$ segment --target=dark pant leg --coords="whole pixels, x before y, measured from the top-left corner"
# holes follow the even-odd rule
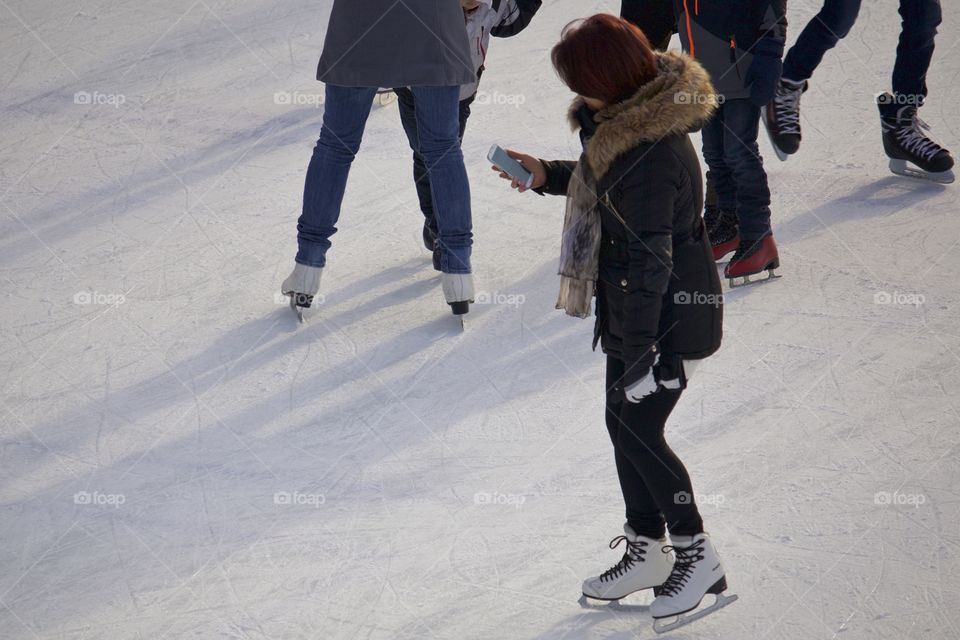
[[[893,91],[897,99],[895,107],[911,104],[920,108],[927,94],[926,76],[932,59],[937,31],[942,19],[940,0],[901,0],[899,11],[902,18],[902,26],[893,73]]]
[[[298,222],[298,251],[295,262],[314,267],[325,267],[325,256],[331,245],[329,238],[335,233],[350,168],[360,145],[364,129],[377,88],[345,87],[327,84],[325,90],[323,125],[309,164],[305,181],[302,212]]]
[[[706,187],[704,201],[705,206],[718,206],[719,202],[719,198],[717,193],[714,179],[711,171],[707,170],[705,175]]]
[[[398,88],[394,90],[398,97],[398,105],[400,113],[401,122],[413,154],[413,177],[420,207],[427,225],[436,231],[436,224],[434,220],[433,205],[428,171],[419,150],[419,142],[415,111],[415,100],[411,91],[407,88]]]
[[[715,111],[713,117],[701,128],[702,149],[704,160],[709,168],[708,173],[708,181],[713,183],[716,204],[723,209],[735,210],[737,195],[736,186],[731,169],[727,163],[724,153],[724,104]]]
[[[673,0],[621,0],[621,17],[631,22],[641,29],[647,37],[652,47],[659,51],[665,51],[669,44],[670,38],[677,28],[677,21],[674,11]]]
[[[606,375],[606,398],[605,417],[607,429],[613,445],[617,472],[625,505],[626,520],[636,534],[659,540],[665,533],[665,524],[662,513],[655,499],[648,489],[642,476],[618,445],[622,425],[620,415],[625,398],[621,382],[624,372],[624,361],[608,356]]]
[[[471,106],[475,99],[476,93],[460,101],[458,106],[459,112],[459,139],[462,145],[463,139],[467,122],[471,114]]]
[[[736,206],[739,228],[742,241],[756,240],[770,232],[770,192],[757,141],[759,129],[760,109],[749,99],[727,100],[723,105],[724,117],[724,157],[736,186]]]
[[[655,504],[672,535],[694,535],[703,531],[702,519],[697,508],[689,475],[683,464],[669,446],[664,438],[664,429],[667,420],[683,391],[662,389],[644,398],[640,403],[621,402],[618,418],[619,428],[614,446],[618,456],[622,456],[626,465],[627,461],[642,481],[643,490],[636,490],[640,485],[634,477],[628,474],[628,483],[621,482],[628,507],[628,523],[631,519],[631,504],[644,510],[635,516],[639,521],[639,526],[652,525],[655,519],[650,515]],[[624,368],[623,361],[611,364],[608,359],[608,379],[612,368]]]
[[[798,82],[810,79],[822,60],[823,56],[848,34],[855,22],[860,8],[861,0],[825,0],[820,12],[806,25],[795,43],[788,52],[784,60],[782,77]]]

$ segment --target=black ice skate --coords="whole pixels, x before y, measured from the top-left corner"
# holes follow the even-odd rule
[[[801,132],[799,118],[799,104],[802,93],[807,90],[807,81],[797,82],[782,77],[776,91],[774,99],[762,109],[763,121],[772,145],[779,159],[784,162],[789,155],[796,153],[801,141]]]
[[[889,168],[895,174],[929,180],[944,184],[952,183],[956,179],[952,170],[954,162],[950,152],[929,138],[924,132],[930,127],[918,117],[916,105],[897,106],[895,97],[889,93],[883,93],[876,99],[881,114],[882,136],[884,150],[890,159]]]

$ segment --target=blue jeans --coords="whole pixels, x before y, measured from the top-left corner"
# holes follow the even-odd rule
[[[920,107],[927,94],[926,75],[933,55],[935,34],[942,18],[940,0],[901,0],[899,10],[902,20],[902,25],[892,80],[892,87],[895,94],[901,97],[900,104],[910,103]],[[856,20],[862,0],[825,0],[822,9],[805,27],[784,60],[783,77],[799,82],[810,78],[826,53],[848,34]],[[891,104],[893,111],[900,105]]]
[[[759,129],[760,109],[748,98],[726,100],[702,129],[703,155],[714,181],[719,208],[736,210],[741,238],[748,241],[756,240],[770,232],[770,194],[767,177],[759,151],[757,141]]]
[[[420,152],[419,136],[416,115],[416,102],[412,92],[409,88],[398,88],[394,90],[397,95],[401,122],[413,154],[413,176],[420,207],[428,227],[437,235],[437,225],[434,211],[430,177],[427,168],[427,164]],[[459,102],[458,111],[459,128],[458,139],[462,141],[468,119],[471,113],[470,107],[474,100],[474,95]]]
[[[358,151],[377,88],[342,87],[327,84],[323,125],[308,168],[304,189],[303,210],[298,222],[298,251],[295,260],[303,265],[325,267],[326,254],[331,245],[330,237],[335,233],[350,167]],[[458,99],[459,86],[444,87],[411,87],[417,103],[416,117],[420,143],[420,150],[430,173],[432,198],[435,205],[441,255],[441,271],[449,273],[471,273],[472,221],[468,180],[459,143]]]

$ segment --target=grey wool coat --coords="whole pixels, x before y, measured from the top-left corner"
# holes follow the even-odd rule
[[[317,79],[329,84],[354,87],[449,86],[466,84],[476,80],[476,70],[472,65],[463,11],[458,0],[335,0],[317,73]]]

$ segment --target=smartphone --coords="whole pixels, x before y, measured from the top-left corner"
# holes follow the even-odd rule
[[[525,188],[529,189],[533,180],[533,174],[525,169],[518,161],[511,157],[498,144],[493,144],[488,153],[487,158],[490,162],[512,178],[517,179]]]

